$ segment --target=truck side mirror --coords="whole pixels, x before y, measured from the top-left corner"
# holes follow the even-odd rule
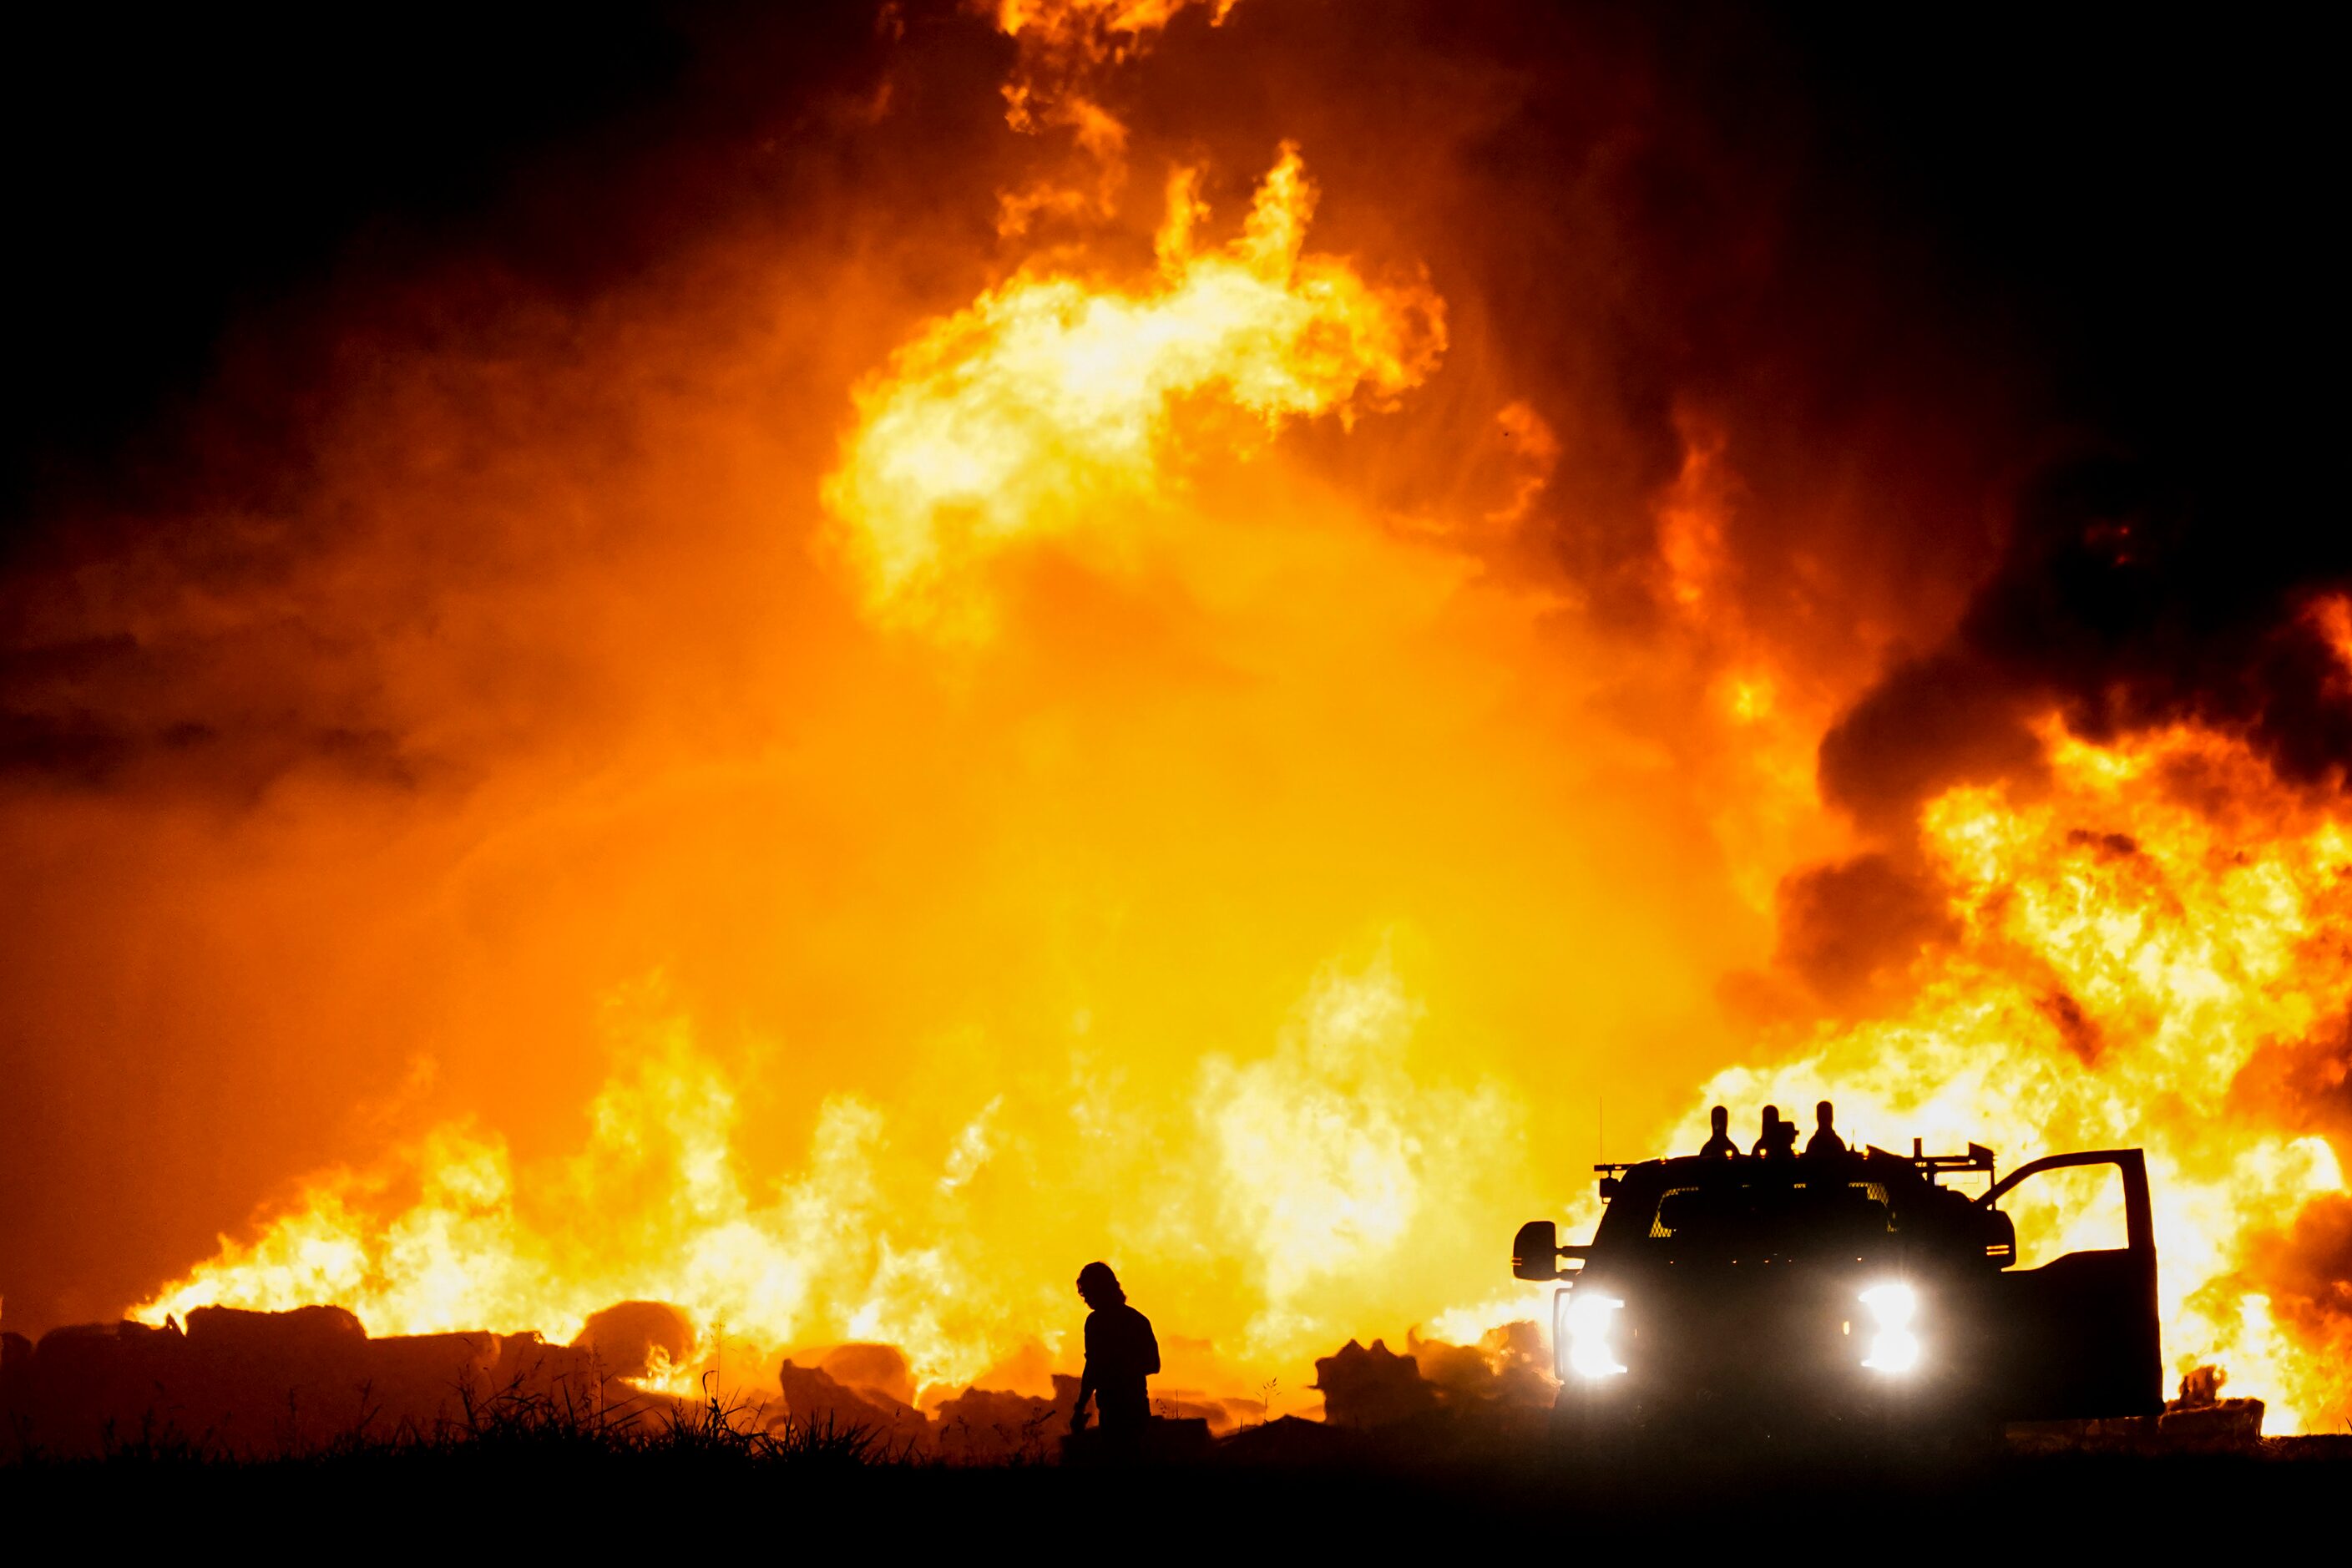
[[[2006,1269],[2017,1262],[2016,1233],[2012,1218],[2003,1211],[1990,1209],[1983,1214],[1984,1257],[1997,1268]]]
[[[1512,1268],[1515,1278],[1522,1280],[1541,1282],[1556,1280],[1559,1278],[1557,1228],[1554,1221],[1538,1220],[1524,1224],[1517,1233],[1513,1245]]]

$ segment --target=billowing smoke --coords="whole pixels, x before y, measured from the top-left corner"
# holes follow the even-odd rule
[[[2172,724],[2192,724],[2244,738],[2289,784],[2338,786],[2352,746],[2352,681],[2322,606],[2352,583],[2352,547],[2309,532],[2299,519],[2242,515],[2241,506],[2169,486],[2158,462],[2111,456],[2064,461],[2032,480],[2019,499],[2003,554],[1948,640],[1906,658],[1840,718],[1822,744],[1823,794],[1870,821],[1906,820],[1921,800],[1951,784],[2031,776],[2042,756],[2031,722],[2054,709],[2073,733],[2098,741]]]

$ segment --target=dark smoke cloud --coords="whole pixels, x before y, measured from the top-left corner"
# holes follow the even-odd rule
[[[728,0],[576,10],[528,4],[492,12],[430,1],[416,5],[359,4],[323,13],[106,15],[61,7],[23,16],[11,37],[12,88],[0,110],[9,189],[29,237],[0,260],[15,306],[0,458],[0,551],[95,498],[139,494],[184,501],[190,474],[223,456],[168,427],[191,416],[212,419],[206,437],[298,436],[302,414],[285,405],[288,351],[314,355],[323,345],[283,314],[302,302],[347,318],[350,300],[320,300],[321,286],[341,278],[346,295],[394,289],[460,250],[492,256],[506,278],[583,300],[643,267],[710,211],[711,184],[679,176],[681,144],[736,175],[761,142],[793,128],[815,101],[874,68],[874,6],[864,0],[813,0],[784,11]],[[274,363],[236,365],[257,312],[278,316]],[[214,477],[254,483],[232,454]],[[230,432],[218,420],[224,397],[238,405]]]
[[[1715,438],[1737,487],[1726,497],[1720,594],[1697,635],[1719,660],[1759,644],[1795,679],[1851,709],[1821,753],[1824,792],[1877,828],[1898,827],[1919,797],[1956,780],[2032,776],[2039,750],[2023,722],[2053,705],[2093,737],[2189,718],[2246,734],[2295,780],[2324,781],[2352,745],[2336,662],[2298,613],[2352,568],[2307,455],[2330,448],[2324,402],[2302,395],[2311,324],[2332,315],[2310,188],[2322,182],[2315,67],[2284,61],[2267,29],[2177,30],[2131,14],[1980,7],[1961,23],[1920,16],[1803,20],[1726,4],[1659,18],[1593,9],[1372,4],[1344,8],[1242,6],[1214,37],[1200,17],[1178,25],[1137,89],[1139,132],[1163,125],[1181,153],[1212,123],[1216,167],[1248,171],[1279,134],[1297,137],[1328,195],[1318,240],[1371,255],[1421,255],[1454,310],[1450,372],[1388,440],[1347,448],[1402,510],[1461,501],[1508,453],[1483,427],[1499,401],[1523,395],[1557,427],[1561,457],[1514,564],[1552,570],[1656,659],[1673,612],[1661,590],[1659,503],[1696,437]]]
[[[2321,1194],[2303,1207],[2292,1227],[2256,1247],[2248,1281],[2269,1294],[2278,1316],[2308,1341],[2342,1347],[2352,1344],[2352,1199],[2341,1194]]]
[[[1277,136],[1295,136],[1327,193],[1317,243],[1372,256],[1421,256],[1448,303],[1454,341],[1447,373],[1406,411],[1398,435],[1334,452],[1402,511],[1468,510],[1509,454],[1490,430],[1498,405],[1523,397],[1555,428],[1561,452],[1539,506],[1505,552],[1514,569],[1551,573],[1630,639],[1655,650],[1669,616],[1660,574],[1658,504],[1696,437],[1715,438],[1738,486],[1726,518],[1724,599],[1711,632],[1726,646],[1763,637],[1843,690],[1874,661],[1891,626],[1946,626],[1994,556],[1987,492],[2051,409],[2028,342],[1998,287],[1954,268],[1919,219],[1934,197],[1857,156],[1855,108],[1822,100],[1811,78],[1868,68],[1749,7],[1716,6],[1666,22],[1602,9],[1394,5],[1239,7],[1217,36],[1179,24],[1145,73],[1137,122],[1147,132],[1164,123],[1179,153],[1212,123],[1213,164],[1227,173],[1260,167]]]
[[[2074,731],[2102,742],[2161,724],[2188,721],[2244,736],[2285,778],[2306,784],[2336,784],[2352,752],[2352,684],[2309,611],[2319,595],[2352,585],[2352,551],[2341,539],[2305,532],[2302,518],[2247,517],[2238,508],[2168,482],[2156,460],[2103,457],[2070,460],[2042,476],[2022,496],[2002,558],[1945,645],[1900,662],[1847,712],[1822,743],[1821,776],[1825,794],[1873,824],[1898,826],[1923,798],[1953,783],[2032,776],[2041,751],[2027,724],[2055,708]]]
[[[2317,174],[2324,90],[2290,35],[2256,27],[2189,30],[2097,10],[2028,28],[2025,14],[1994,6],[1936,37],[1902,38],[1895,22],[1853,18],[1853,60],[1878,52],[1883,69],[1837,71],[1832,96],[1892,133],[1879,161],[1895,192],[1930,197],[1945,259],[2004,304],[2032,347],[2042,416],[1989,497],[2001,519],[2002,547],[1948,636],[1915,628],[1822,747],[1823,791],[1874,826],[1897,829],[1916,800],[1954,781],[2031,777],[2036,750],[2022,723],[2054,707],[2076,731],[2099,740],[2184,720],[2245,735],[2291,780],[2319,784],[2339,775],[2352,736],[2337,662],[2302,616],[2311,598],[2352,579],[2352,553],[2339,530],[2312,526],[2331,506],[2304,454],[2326,448],[2327,413],[2301,391],[2311,327],[2326,315],[2315,216],[2300,194]]]
[[[1957,934],[1957,926],[1937,888],[1885,855],[1874,854],[1801,870],[1783,879],[1778,889],[1776,964],[1804,982],[1817,1005],[1849,1013],[1900,993],[1920,958]]]

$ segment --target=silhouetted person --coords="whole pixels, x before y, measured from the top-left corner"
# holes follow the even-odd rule
[[[1159,1349],[1148,1318],[1128,1304],[1112,1268],[1098,1260],[1084,1267],[1076,1284],[1079,1294],[1091,1309],[1085,1325],[1085,1365],[1069,1428],[1074,1434],[1084,1429],[1090,1398],[1097,1407],[1105,1451],[1129,1456],[1139,1450],[1150,1415],[1146,1379],[1160,1370]]]
[[[1700,1157],[1727,1159],[1738,1157],[1737,1145],[1727,1133],[1727,1108],[1718,1105],[1710,1110],[1711,1135],[1700,1151]]]
[[[1751,1151],[1759,1158],[1774,1159],[1793,1157],[1797,1128],[1795,1124],[1781,1120],[1775,1105],[1763,1107],[1761,1135]]]
[[[1806,1144],[1804,1153],[1809,1156],[1847,1153],[1847,1145],[1832,1129],[1833,1109],[1832,1102],[1825,1100],[1817,1103],[1817,1130]]]

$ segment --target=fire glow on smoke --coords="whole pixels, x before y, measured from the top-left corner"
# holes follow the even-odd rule
[[[758,509],[819,564],[795,615],[783,718],[728,751],[649,725],[651,763],[614,767],[553,813],[465,831],[457,863],[538,865],[538,843],[588,859],[609,830],[672,848],[703,878],[625,906],[648,925],[722,903],[739,994],[757,995],[772,962],[908,1005],[908,1038],[864,1038],[793,1001],[730,1009],[663,973],[606,975],[600,1040],[609,1071],[569,1139],[509,1140],[492,1104],[318,1175],[134,1311],[151,1322],[200,1305],[345,1304],[376,1334],[483,1328],[571,1337],[592,1312],[625,1299],[676,1302],[704,1334],[703,1361],[748,1382],[793,1347],[875,1340],[901,1346],[925,1388],[1019,1385],[1074,1359],[1076,1268],[1106,1256],[1161,1328],[1172,1383],[1227,1394],[1285,1381],[1344,1340],[1421,1325],[1458,1342],[1535,1312],[1503,1276],[1510,1229],[1537,1212],[1591,1219],[1587,1109],[1594,1083],[1664,1078],[1610,1152],[1696,1147],[1708,1104],[1839,1102],[1847,1129],[1885,1144],[1990,1142],[2009,1164],[2054,1148],[2145,1144],[2156,1183],[2168,1362],[2221,1362],[2282,1429],[2326,1422],[2347,1404],[2346,1316],[2276,1257],[2348,1201],[2337,1156],[2295,1113],[2303,1042],[2352,1011],[2352,842],[2335,803],[2287,785],[2240,740],[2187,725],[2092,742],[2045,719],[2034,782],[1946,788],[1919,809],[1916,925],[1861,1005],[1822,1020],[1780,1002],[1725,1020],[1721,976],[1757,959],[1784,877],[1868,847],[1817,795],[1812,759],[1843,700],[1744,618],[1722,541],[1740,480],[1705,417],[1683,416],[1681,474],[1655,494],[1660,663],[1702,650],[1706,772],[1693,778],[1645,734],[1608,642],[1559,581],[1498,570],[1495,550],[1546,497],[1563,441],[1508,388],[1484,405],[1480,478],[1409,507],[1378,500],[1360,452],[1448,374],[1454,313],[1413,258],[1318,251],[1313,149],[1273,146],[1242,211],[1213,211],[1207,167],[1170,168],[1149,261],[1105,237],[1130,196],[1132,150],[1102,86],[1187,7],[1006,3],[1012,120],[1069,163],[1001,197],[998,229],[1026,251],[966,305],[912,322],[895,350],[855,377],[811,506],[712,479],[697,506]],[[779,1104],[803,1142],[778,1155]]]

